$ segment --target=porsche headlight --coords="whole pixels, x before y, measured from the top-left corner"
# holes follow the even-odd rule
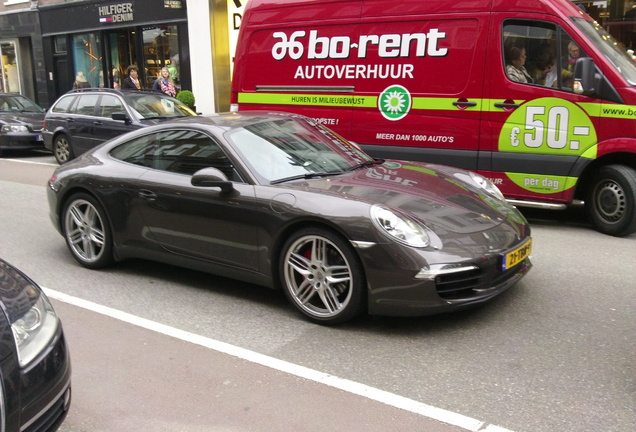
[[[499,189],[489,180],[483,176],[474,172],[470,171],[470,175],[473,182],[483,189],[489,194],[501,200],[505,200],[503,195]]]
[[[4,133],[15,132],[28,132],[28,128],[27,127],[23,125],[13,124],[2,125],[1,131]]]
[[[30,288],[28,294],[31,295],[39,295],[38,299],[26,313],[16,320],[11,325],[15,341],[18,351],[18,355],[20,366],[24,367],[32,361],[46,348],[56,332],[59,324],[59,320],[50,303],[42,292],[37,292],[34,288]]]
[[[428,235],[423,227],[415,221],[387,208],[375,204],[371,209],[371,218],[373,222],[381,231],[397,241],[412,247],[426,247],[431,243]]]

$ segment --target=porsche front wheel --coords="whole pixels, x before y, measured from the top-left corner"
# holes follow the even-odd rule
[[[281,281],[286,295],[294,306],[309,319],[320,324],[338,324],[349,320],[362,312],[366,295],[366,284],[363,270],[358,258],[353,249],[345,240],[328,230],[319,228],[307,228],[294,233],[285,244],[281,258]]]

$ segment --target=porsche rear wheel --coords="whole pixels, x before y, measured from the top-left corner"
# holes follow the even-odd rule
[[[320,324],[338,324],[349,320],[362,312],[366,295],[366,285],[364,273],[358,258],[353,249],[347,242],[333,232],[320,228],[306,228],[291,235],[284,247],[281,258],[281,281],[286,295],[294,306],[309,319]]]
[[[81,193],[71,197],[64,208],[63,215],[63,233],[68,247],[75,259],[85,267],[93,269],[102,268],[113,263],[112,236],[105,212],[95,198],[87,194]]]

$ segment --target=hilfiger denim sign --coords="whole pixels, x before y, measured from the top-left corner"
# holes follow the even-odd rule
[[[132,3],[116,3],[118,4],[113,4],[101,6],[98,7],[99,21],[101,23],[105,23],[126,22],[134,20],[133,5]]]

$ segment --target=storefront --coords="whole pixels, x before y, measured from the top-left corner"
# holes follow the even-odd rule
[[[185,0],[133,0],[120,2],[79,2],[71,4],[65,3],[48,7],[40,6],[40,12],[45,60],[48,76],[49,104],[62,94],[78,85],[76,81],[83,86],[118,88],[126,77],[127,69],[131,64],[138,67],[141,87],[151,89],[162,68],[167,68],[178,89],[192,89],[186,4]]]
[[[20,93],[40,103],[46,95],[45,72],[42,55],[42,40],[40,34],[40,27],[37,11],[33,11],[26,7],[24,1],[6,1],[0,11],[0,91]]]

